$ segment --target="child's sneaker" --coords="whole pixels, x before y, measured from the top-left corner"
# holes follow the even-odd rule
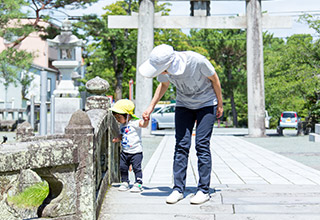
[[[130,189],[130,192],[134,193],[138,193],[142,192],[142,184],[138,183],[134,183],[133,187]]]
[[[129,184],[126,182],[122,182],[119,188],[118,187],[118,191],[125,191],[129,190]]]

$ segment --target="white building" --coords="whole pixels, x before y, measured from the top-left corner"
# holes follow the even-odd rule
[[[46,40],[41,39],[40,35],[44,33],[38,32],[32,32],[27,38],[23,40],[21,44],[16,47],[19,49],[28,51],[34,53],[34,59],[31,68],[28,72],[24,72],[20,73],[20,78],[24,74],[32,75],[34,79],[30,86],[27,97],[29,100],[32,94],[35,98],[35,103],[40,102],[40,73],[42,70],[47,71],[48,87],[47,100],[49,101],[51,96],[56,88],[57,84],[61,77],[59,72],[56,68],[52,66],[52,62],[58,59],[58,52],[56,48],[49,47]],[[9,108],[14,108],[18,109],[27,107],[27,101],[22,99],[22,93],[21,95],[22,86],[18,84],[16,88],[13,84],[10,84],[7,94],[7,106],[5,106],[5,88],[3,84],[3,79],[0,78],[0,109]],[[8,42],[4,39],[0,37],[0,52],[6,49],[12,42]],[[76,58],[81,64],[81,48],[77,48],[76,54]],[[25,19],[21,21],[25,24],[34,22],[34,19]],[[38,24],[44,27],[51,25],[45,22],[41,22]],[[0,117],[1,120],[1,114]]]

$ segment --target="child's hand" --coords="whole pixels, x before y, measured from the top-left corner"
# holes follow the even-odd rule
[[[146,128],[148,125],[149,124],[149,120],[140,120],[139,123],[139,127]]]
[[[142,117],[144,121],[149,121],[150,120],[150,116],[153,110],[153,107],[150,106],[143,112]]]
[[[121,140],[118,136],[117,138],[113,138],[112,142],[115,143],[116,142],[120,142]]]

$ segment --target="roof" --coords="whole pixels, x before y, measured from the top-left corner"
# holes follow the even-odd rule
[[[34,64],[33,64],[30,66],[38,70],[42,71],[43,70],[51,72],[58,73],[59,71],[55,69],[51,68],[44,67]]]

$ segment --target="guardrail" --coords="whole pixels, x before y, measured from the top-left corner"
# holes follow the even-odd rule
[[[48,218],[65,220],[72,219],[95,220],[98,216],[105,193],[109,184],[119,181],[119,162],[120,148],[119,143],[112,143],[112,137],[118,136],[119,129],[118,124],[108,109],[110,105],[107,97],[101,96],[90,96],[88,102],[88,107],[85,111],[79,110],[73,113],[68,125],[65,129],[65,134],[42,136],[35,136],[31,125],[27,122],[20,124],[17,129],[16,138],[19,142],[0,145],[0,216],[4,219]],[[43,180],[48,183],[49,193],[40,206],[20,206],[9,199],[26,191],[30,186],[34,186]]]

